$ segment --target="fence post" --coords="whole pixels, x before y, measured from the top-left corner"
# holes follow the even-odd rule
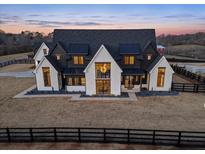
[[[155,144],[155,130],[153,130],[153,138],[152,143]]]
[[[196,84],[196,91],[198,94],[199,85],[200,84]]]
[[[106,129],[104,127],[103,132],[104,138],[104,142],[106,142]]]
[[[184,90],[185,84],[183,82],[183,87],[182,91],[184,92]]]
[[[78,129],[78,139],[80,143],[81,141],[81,132],[79,127]]]
[[[57,141],[57,137],[56,128],[54,128],[54,140]]]
[[[178,137],[178,145],[180,145],[181,141],[181,132],[179,132]]]
[[[29,130],[30,134],[30,139],[32,143],[33,141],[33,132],[31,127]]]
[[[12,141],[11,140],[9,128],[6,128],[7,135],[8,139],[8,142]]]
[[[172,82],[171,88],[173,91],[174,87],[174,83]]]
[[[127,137],[128,145],[130,142],[130,130],[128,128],[127,133],[128,136]]]

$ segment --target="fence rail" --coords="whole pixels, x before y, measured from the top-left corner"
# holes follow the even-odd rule
[[[174,71],[178,74],[180,74],[186,77],[196,81],[200,83],[205,84],[205,77],[202,76],[191,72],[186,70],[185,67],[181,67],[177,65],[171,65]]]
[[[205,85],[203,84],[199,84],[185,83],[172,83],[172,90],[180,92],[186,92],[201,93],[205,93]]]
[[[30,58],[26,59],[27,58],[23,59],[15,59],[7,61],[1,62],[0,63],[0,68],[3,67],[13,64],[34,64],[34,60]]]
[[[0,128],[0,142],[86,142],[109,143],[123,143],[127,144],[131,143],[158,144],[176,145],[189,146],[196,146],[205,147],[205,132],[182,131],[160,130],[154,130],[132,129],[126,129],[104,128]]]

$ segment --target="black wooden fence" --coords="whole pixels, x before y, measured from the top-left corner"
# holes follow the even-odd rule
[[[186,77],[196,81],[200,83],[205,84],[205,77],[202,76],[198,74],[196,74],[186,70],[185,67],[181,67],[177,65],[171,65],[174,71],[178,74],[184,75]]]
[[[205,132],[182,131],[160,130],[155,130],[133,129],[126,129],[104,128],[0,128],[0,142],[58,142],[86,142],[109,143],[123,143],[128,144],[133,143],[131,144],[139,143],[148,144],[171,145],[195,146],[205,147]]]
[[[175,91],[182,92],[186,92],[201,93],[205,93],[205,85],[203,84],[199,84],[185,83],[172,83],[172,90]]]
[[[9,66],[7,65],[16,64],[34,64],[34,60],[29,58],[28,59],[24,58],[26,59],[15,59],[2,62],[0,62],[0,67]]]

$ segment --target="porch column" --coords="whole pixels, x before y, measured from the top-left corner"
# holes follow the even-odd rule
[[[142,75],[140,75],[140,92],[142,89]]]

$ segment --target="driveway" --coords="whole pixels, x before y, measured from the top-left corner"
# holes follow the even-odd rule
[[[0,73],[0,77],[12,77],[21,78],[34,77],[34,73],[33,75],[32,71],[24,71],[20,72],[6,72]]]

